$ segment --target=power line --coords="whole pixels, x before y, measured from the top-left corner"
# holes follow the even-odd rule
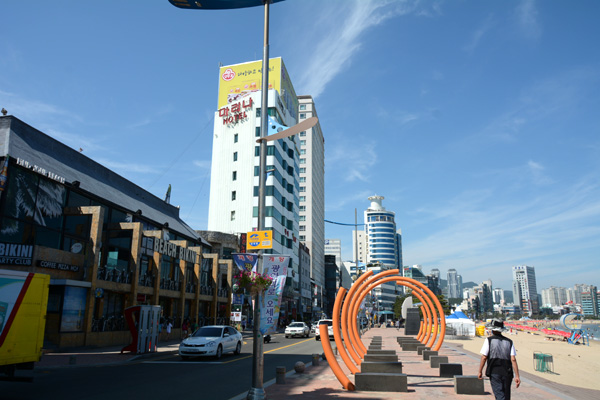
[[[366,224],[350,224],[342,223],[326,220],[323,221],[325,222],[338,225],[347,226],[356,226],[361,225],[359,226],[363,226]]]

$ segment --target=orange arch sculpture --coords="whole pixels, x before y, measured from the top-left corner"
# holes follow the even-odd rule
[[[443,309],[435,294],[425,285],[413,279],[399,276],[388,276],[399,273],[399,270],[390,270],[373,275],[372,271],[368,271],[357,279],[348,292],[343,287],[338,290],[334,307],[333,324],[334,340],[342,359],[353,375],[358,371],[352,360],[359,366],[366,353],[366,349],[362,343],[355,323],[361,302],[372,289],[384,283],[395,281],[399,285],[411,288],[417,297],[421,300],[424,319],[421,323],[421,327],[417,339],[436,351],[441,347],[445,334],[445,317]],[[355,390],[354,386],[344,373],[333,353],[329,340],[322,340],[323,349],[329,365],[342,386],[348,390]],[[322,338],[328,337],[327,326],[318,326]],[[436,345],[432,347],[438,335],[438,314],[441,327]],[[345,347],[342,341],[342,334],[345,339]],[[342,317],[340,322],[340,308]]]

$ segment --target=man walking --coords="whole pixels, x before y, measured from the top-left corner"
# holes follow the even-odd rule
[[[494,319],[488,327],[492,329],[492,335],[486,338],[480,352],[482,354],[479,369],[478,378],[482,379],[483,366],[487,363],[485,375],[489,377],[493,392],[497,400],[510,400],[511,396],[511,383],[514,376],[517,389],[521,384],[518,367],[516,359],[516,351],[512,341],[501,334],[505,330],[503,321]]]

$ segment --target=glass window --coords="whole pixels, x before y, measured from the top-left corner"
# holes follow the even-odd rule
[[[237,161],[238,155],[237,151],[236,153],[235,151],[233,154],[233,161]]]
[[[234,200],[236,200],[236,191],[232,191],[231,195],[231,199]]]
[[[306,153],[306,149],[301,149],[300,152],[301,155],[305,155]]]
[[[299,169],[299,173],[306,173],[306,168],[304,167],[300,167]]]
[[[299,227],[299,231],[305,231],[306,229],[307,228],[303,225],[300,225]]]
[[[301,119],[305,119],[306,117],[306,113],[300,113],[299,118]]]
[[[299,135],[301,136],[299,137],[305,137],[306,135],[306,131],[301,131]]]
[[[231,211],[230,218],[231,221],[234,221],[235,219],[235,211]]]
[[[237,180],[237,171],[233,171],[232,174],[232,179],[233,181]]]
[[[306,196],[299,196],[299,201],[304,202],[306,201]]]
[[[300,140],[300,145],[302,146],[306,145],[306,140]]]
[[[260,156],[260,146],[255,146],[255,156]]]
[[[234,134],[234,143],[237,143],[238,141],[238,134],[236,134],[238,133]]]
[[[300,186],[300,187],[299,191],[302,192],[306,192],[306,187],[304,186]]]
[[[306,105],[304,104],[300,104],[300,110],[306,110]]]
[[[306,221],[306,216],[302,215],[300,216],[299,217],[299,221]]]
[[[261,133],[261,129],[260,127],[256,127],[255,130],[255,137],[260,137]]]
[[[305,183],[306,181],[306,177],[300,177],[299,180],[300,183]]]
[[[299,237],[300,241],[305,241],[305,237],[306,238],[304,235],[300,235]]]
[[[299,207],[299,211],[306,211],[306,206],[302,205],[304,206],[301,206]]]

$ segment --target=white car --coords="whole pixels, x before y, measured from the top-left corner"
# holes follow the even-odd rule
[[[242,334],[232,327],[221,325],[214,325],[212,326],[205,326],[200,328],[187,338],[182,341],[179,347],[179,354],[183,360],[193,357],[210,356],[220,359],[223,353],[232,352],[235,354],[240,354],[243,341]]]
[[[310,329],[306,323],[302,322],[294,322],[292,323],[286,327],[285,332],[285,337],[287,338],[297,336],[309,337],[310,333]]]
[[[320,339],[320,331],[319,326],[324,324],[329,326],[328,327],[328,334],[330,339],[334,339],[333,328],[333,323],[331,319],[322,319],[324,320],[319,320],[316,325],[315,332],[315,340],[319,341]]]

